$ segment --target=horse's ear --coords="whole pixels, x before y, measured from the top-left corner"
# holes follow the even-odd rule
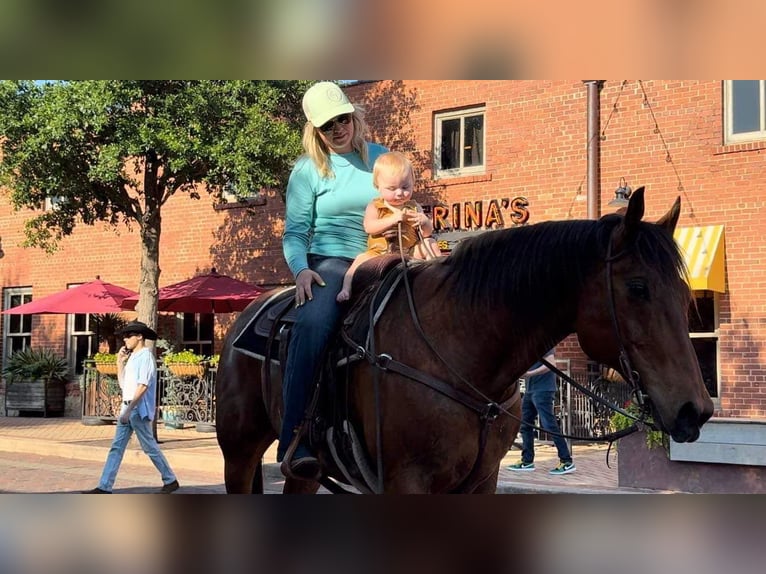
[[[666,228],[670,235],[673,235],[680,215],[681,205],[681,200],[679,195],[670,209],[661,219],[657,221],[657,225],[659,225]]]
[[[644,194],[645,188],[642,186],[635,190],[630,196],[628,207],[625,213],[623,222],[622,239],[628,242],[632,241],[638,230],[640,222],[644,214]]]

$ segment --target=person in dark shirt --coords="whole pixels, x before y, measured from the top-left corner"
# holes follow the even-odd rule
[[[559,436],[560,431],[558,423],[554,413],[554,404],[556,389],[556,375],[546,366],[538,360],[524,375],[526,383],[522,404],[522,423],[520,433],[522,437],[522,454],[519,462],[510,466],[510,471],[535,471],[534,456],[534,431],[533,427],[535,419],[539,417],[540,427],[552,434],[554,444],[558,452],[559,464],[549,472],[554,475],[561,475],[574,472],[576,468],[566,441],[563,437]],[[554,350],[552,349],[542,357],[552,365],[555,359]]]

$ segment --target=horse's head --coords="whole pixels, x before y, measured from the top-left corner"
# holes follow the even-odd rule
[[[698,438],[701,427],[713,414],[713,404],[704,385],[697,358],[689,337],[688,322],[690,291],[685,279],[685,268],[682,257],[673,239],[673,234],[680,212],[680,198],[656,224],[641,221],[644,213],[644,187],[632,193],[625,215],[607,215],[598,222],[603,228],[603,263],[589,280],[578,305],[577,332],[582,348],[592,358],[616,369],[629,381],[628,367],[636,371],[639,386],[650,398],[656,423],[677,442],[691,442]],[[620,362],[621,348],[629,360]]]

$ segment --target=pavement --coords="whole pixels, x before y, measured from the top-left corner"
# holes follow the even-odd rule
[[[87,461],[101,465],[105,461],[115,428],[112,424],[95,425],[85,424],[78,418],[0,417],[0,453],[18,453],[15,458],[18,487],[9,489],[15,492],[24,492],[24,469],[43,464],[41,457],[54,457],[63,461]],[[512,472],[508,467],[519,460],[521,451],[515,446],[508,452],[502,462],[497,491],[501,494],[522,493],[603,494],[652,493],[659,491],[620,488],[618,484],[618,460],[616,448],[611,449],[607,466],[607,445],[598,443],[590,444],[574,443],[572,450],[576,471],[570,474],[555,476],[548,473],[557,463],[556,451],[552,444],[538,443],[536,447],[536,470],[532,472]],[[163,451],[182,484],[181,492],[223,493],[223,460],[214,432],[201,432],[192,424],[183,429],[170,429],[159,423],[156,431]],[[155,470],[133,436],[122,465],[133,467],[156,483]],[[266,492],[278,492],[281,488],[281,476],[276,459],[276,443],[264,456]],[[94,487],[98,476],[91,471],[82,488]],[[152,492],[134,486],[124,492]]]

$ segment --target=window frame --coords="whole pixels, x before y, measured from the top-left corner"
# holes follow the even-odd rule
[[[96,332],[93,329],[92,320],[93,314],[79,313],[70,313],[66,315],[66,356],[72,373],[78,375],[85,371],[82,363],[79,363],[79,369],[76,355],[77,351],[77,346],[75,343],[75,337],[86,338],[88,351],[85,358],[91,358],[98,350],[99,341],[95,341]],[[80,315],[84,315],[87,331],[79,331],[75,330],[76,318]],[[67,288],[74,288],[81,284],[72,284]]]
[[[180,349],[191,349],[196,353],[202,355],[213,355],[215,348],[215,313],[185,313],[181,312],[176,314],[178,339],[180,342]],[[194,315],[194,319],[196,326],[196,340],[185,339],[185,319],[186,315]],[[202,326],[202,315],[212,315],[212,329],[210,339],[201,339],[202,334],[201,332]],[[210,346],[211,353],[202,353],[203,346]]]
[[[32,333],[31,319],[32,315],[21,315],[18,317],[30,317],[30,328],[28,332],[22,331],[12,334],[10,332],[10,315],[6,317],[3,323],[3,352],[2,363],[5,367],[6,359],[10,356],[13,347],[10,343],[11,337],[20,337],[24,342],[22,348],[31,347]],[[10,309],[10,299],[14,296],[19,295],[22,299],[20,305],[28,303],[33,300],[33,291],[32,287],[7,287],[3,289],[3,310]],[[20,318],[20,323],[23,328],[24,320]]]
[[[757,141],[766,141],[766,80],[757,80],[759,83],[759,107],[760,129],[756,131],[737,133],[733,133],[734,121],[733,82],[738,80],[724,80],[724,99],[723,99],[724,111],[723,115],[724,121],[724,144],[733,144]]]
[[[690,339],[713,339],[715,342],[715,366],[716,388],[716,396],[711,397],[717,409],[719,407],[721,394],[721,352],[720,329],[720,298],[719,293],[713,291],[701,290],[696,290],[691,293],[695,301],[699,298],[709,298],[712,293],[713,305],[713,331],[698,331],[689,333]],[[692,310],[690,307],[690,314]]]
[[[486,173],[487,165],[487,149],[486,145],[488,128],[487,121],[486,105],[481,105],[434,113],[433,142],[433,156],[434,162],[433,167],[434,179],[480,174]],[[445,169],[441,167],[442,132],[444,120],[460,119],[460,167]],[[464,157],[462,153],[465,149],[465,118],[481,115],[483,124],[481,147],[482,147],[482,160],[480,165],[464,167]]]

